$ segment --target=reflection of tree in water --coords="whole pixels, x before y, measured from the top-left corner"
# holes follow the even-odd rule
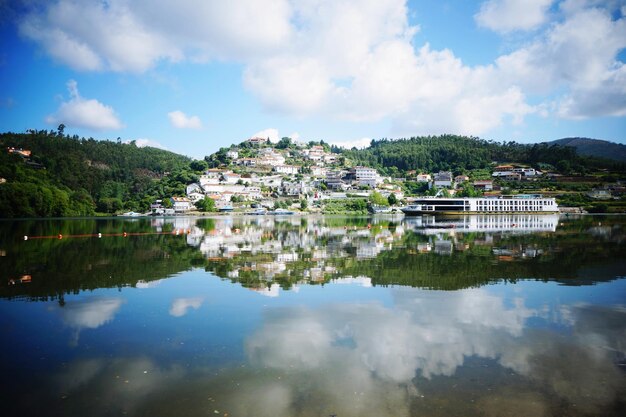
[[[402,285],[425,288],[451,290],[481,286],[492,282],[513,281],[522,279],[555,280],[568,285],[586,285],[600,281],[612,280],[620,276],[626,268],[625,262],[621,259],[624,252],[624,233],[622,226],[623,219],[613,219],[612,235],[588,233],[591,223],[587,217],[579,221],[567,221],[554,233],[544,232],[531,234],[497,233],[488,234],[476,232],[434,236],[426,236],[418,233],[408,232],[393,241],[392,245],[370,257],[358,257],[360,245],[373,241],[380,230],[395,230],[396,224],[374,225],[369,236],[353,230],[354,225],[344,225],[345,235],[315,234],[315,246],[327,250],[324,259],[320,260],[311,255],[315,250],[304,249],[297,259],[288,263],[284,271],[268,274],[263,271],[253,270],[251,266],[269,262],[266,257],[243,252],[231,258],[208,260],[206,269],[221,277],[230,279],[247,287],[269,286],[278,282],[285,289],[299,282],[314,283],[325,283],[334,278],[364,276],[371,277],[373,285]],[[332,218],[335,227],[341,230],[342,226],[338,218]],[[310,280],[310,271],[316,272],[319,279]],[[276,239],[284,238],[279,233],[275,233]],[[445,252],[452,256],[440,256]]]
[[[39,299],[58,298],[61,306],[64,302],[64,294],[99,288],[123,287],[170,276],[184,270],[190,269],[194,260],[202,257],[195,249],[187,245],[184,235],[178,236],[171,235],[121,236],[101,238],[94,237],[54,239],[32,239],[28,241],[18,241],[24,236],[54,236],[60,233],[66,236],[99,233],[107,234],[138,233],[149,233],[155,231],[148,220],[135,221],[103,220],[88,220],[16,222],[7,223],[10,233],[0,233],[1,238],[0,245],[9,249],[6,257],[0,257],[0,296]],[[8,285],[9,280],[26,273],[32,276],[30,284]]]
[[[510,233],[440,233],[430,236],[414,231],[398,220],[336,217],[318,217],[284,220],[275,219],[223,218],[177,219],[171,222],[148,219],[125,221],[111,219],[11,222],[1,223],[0,246],[7,254],[0,258],[0,296],[11,297],[25,296],[35,299],[58,298],[62,305],[63,294],[104,287],[120,287],[163,278],[194,267],[200,267],[222,278],[237,282],[247,288],[271,288],[274,283],[286,290],[299,283],[322,284],[341,277],[370,277],[373,285],[396,285],[449,290],[482,286],[488,283],[524,279],[555,280],[568,285],[582,285],[614,279],[626,271],[626,261],[622,259],[626,242],[622,217],[565,219],[555,232],[518,234]],[[149,233],[145,236],[94,238],[49,239],[22,241],[22,236],[80,235],[98,233]],[[186,225],[179,234],[153,234],[177,231],[174,221]],[[30,283],[9,285],[21,276],[29,276]]]

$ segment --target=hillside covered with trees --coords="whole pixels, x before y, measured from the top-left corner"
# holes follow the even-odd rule
[[[574,147],[546,143],[532,144],[522,144],[515,142],[495,142],[473,137],[450,135],[441,136],[413,137],[407,139],[389,140],[390,139],[373,140],[368,148],[360,150],[354,149],[342,151],[344,156],[356,164],[371,166],[391,175],[417,169],[427,172],[446,170],[458,172],[487,168],[495,162],[514,162],[537,166],[544,164],[550,164],[562,173],[578,172],[583,173],[591,169],[600,168],[622,171],[626,169],[626,164],[610,160],[579,155]]]
[[[61,125],[58,131],[32,131],[24,134],[6,133],[0,134],[0,178],[4,179],[0,187],[0,217],[51,217],[92,215],[97,212],[112,213],[121,210],[146,210],[154,199],[175,193],[184,193],[184,185],[193,179],[192,161],[188,158],[168,151],[147,147],[139,148],[133,142],[126,144],[119,142],[65,136]],[[27,155],[20,154],[19,149],[30,151]],[[11,152],[12,147],[19,152]]]
[[[622,162],[626,162],[626,145],[611,142],[603,140],[575,137],[573,138],[565,138],[549,142],[548,145],[552,145],[556,144],[562,146],[572,147],[576,149],[577,153],[584,156],[592,156],[614,160]]]

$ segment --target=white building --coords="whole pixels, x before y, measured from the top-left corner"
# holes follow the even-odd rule
[[[274,167],[283,165],[285,164],[285,160],[284,156],[279,153],[274,152],[272,149],[267,148],[268,152],[263,152],[261,156],[256,161],[257,165],[269,165]]]
[[[261,188],[256,186],[247,186],[242,192],[244,195],[251,199],[261,199],[262,195]]]
[[[511,171],[520,174],[524,177],[533,177],[537,175],[536,169],[532,168],[515,168]]]
[[[239,155],[238,150],[236,149],[232,149],[226,152],[226,156],[233,159],[238,159]]]
[[[517,181],[521,180],[522,174],[518,173],[519,172],[505,171],[495,171],[497,172],[493,172],[492,177],[496,178],[500,178],[504,180],[511,181]]]
[[[186,195],[188,196],[193,193],[202,193],[203,191],[201,185],[196,183],[192,183],[192,184],[187,185],[186,190]]]
[[[242,180],[241,175],[234,173],[231,172],[227,172],[222,175],[224,179],[225,182],[229,184],[236,184],[241,178]]]
[[[247,142],[256,145],[265,144],[268,142],[268,138],[266,138],[252,137],[247,140]]]
[[[299,167],[291,165],[279,165],[274,167],[274,172],[290,175],[294,175],[298,173]]]
[[[431,182],[432,180],[432,176],[429,174],[423,174],[421,173],[416,176],[416,182]]]
[[[193,192],[188,194],[187,195],[187,196],[191,201],[194,204],[201,200],[205,198],[205,194],[200,192]]]
[[[453,181],[452,173],[450,172],[442,171],[437,174],[435,174],[433,182],[433,186],[436,188],[447,188],[452,187]]]
[[[344,189],[348,187],[343,181],[344,172],[340,171],[326,171],[326,184],[328,188],[333,189]]]
[[[365,185],[370,187],[374,187],[380,182],[380,178],[376,170],[372,168],[362,166],[358,166],[354,168],[354,174],[358,185]]]
[[[172,207],[174,209],[175,213],[183,213],[188,211],[192,209],[193,207],[192,203],[191,203],[190,199],[189,199],[185,197],[171,197]]]
[[[326,168],[318,166],[312,166],[311,169],[312,175],[319,178],[324,177],[326,176],[326,172],[327,172]]]
[[[307,184],[303,181],[297,181],[295,182],[283,182],[282,187],[282,191],[284,195],[291,196],[297,196],[311,192],[312,188]]]

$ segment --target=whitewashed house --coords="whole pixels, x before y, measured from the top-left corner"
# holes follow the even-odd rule
[[[273,168],[275,172],[288,175],[295,175],[298,173],[299,167],[291,165],[278,165]]]
[[[192,209],[193,207],[192,203],[190,199],[186,197],[171,197],[170,199],[172,203],[172,207],[175,213],[184,213]]]
[[[324,178],[326,175],[327,169],[324,167],[316,166],[312,166],[311,169],[312,175],[319,178]]]
[[[453,186],[453,180],[452,173],[447,171],[442,171],[434,175],[433,186],[436,188],[449,188]]]
[[[188,196],[193,193],[202,193],[203,191],[201,185],[197,183],[193,183],[186,186],[186,195]]]

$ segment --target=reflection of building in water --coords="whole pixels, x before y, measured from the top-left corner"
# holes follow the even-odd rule
[[[277,284],[272,284],[269,288],[267,287],[259,287],[251,288],[249,289],[261,295],[269,297],[278,297],[280,294],[280,286]]]
[[[355,277],[348,276],[330,280],[334,284],[349,285],[358,285],[364,287],[372,287],[372,282],[371,278],[365,276],[361,276]]]
[[[535,232],[540,231],[555,232],[559,219],[559,214],[549,215],[539,215],[511,214],[509,215],[468,215],[452,219],[444,219],[431,216],[418,217],[414,219],[410,218],[405,220],[406,224],[413,227],[418,232],[424,234],[434,234],[441,233],[441,229],[448,229],[451,231],[463,233],[466,232]]]
[[[337,274],[337,260],[349,257],[360,259],[376,258],[382,251],[393,249],[393,242],[402,237],[405,229],[400,225],[391,225],[374,222],[374,226],[331,226],[320,219],[310,219],[305,223],[301,223],[299,219],[291,223],[268,219],[242,217],[226,222],[221,219],[213,219],[216,228],[206,231],[188,224],[187,235],[187,243],[198,248],[205,257],[212,261],[220,261],[229,259],[229,272],[223,272],[228,278],[238,279],[243,271],[253,271],[260,279],[271,281],[277,276],[286,274],[296,281],[301,278],[293,275],[292,269],[296,268],[303,280],[322,282]]]
[[[448,240],[436,240],[434,243],[434,253],[436,253],[442,255],[451,255],[453,251],[453,242]]]
[[[293,252],[287,252],[285,253],[279,253],[277,256],[276,260],[279,262],[294,262],[298,260],[298,254]]]
[[[432,248],[431,244],[428,242],[424,242],[426,243],[418,243],[416,247],[417,251],[421,253],[426,253],[431,252]]]
[[[508,260],[512,260],[515,258],[534,258],[543,254],[543,250],[535,247],[529,246],[525,246],[521,245],[516,247],[500,247],[492,249],[492,253],[497,256],[499,260],[504,261]]]
[[[384,247],[383,245],[375,242],[368,241],[363,243],[358,244],[356,250],[356,255],[357,259],[375,258],[381,251]]]

